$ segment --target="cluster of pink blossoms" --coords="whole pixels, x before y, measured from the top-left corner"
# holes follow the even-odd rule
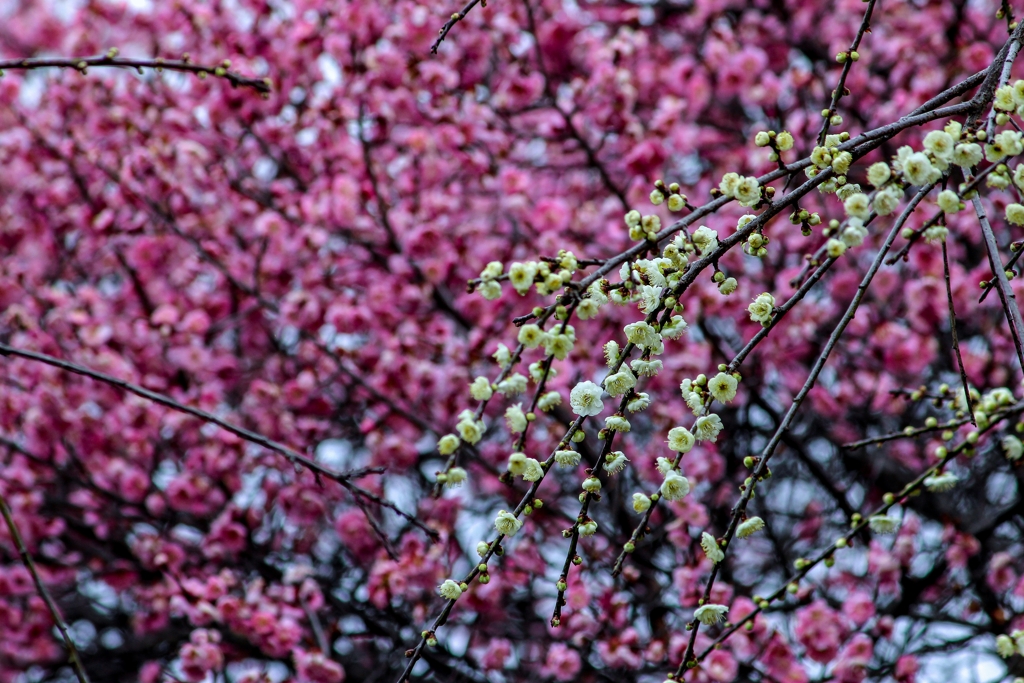
[[[1024,540],[1021,533],[1021,342],[1012,311],[1024,297],[1016,263],[1024,220],[1024,86],[1018,27],[1000,2],[672,2],[648,4],[528,0],[459,7],[402,0],[54,3],[18,0],[0,6],[0,509],[0,683],[65,679],[329,683],[366,680],[623,681],[935,681],[979,671],[986,681],[1024,672]]]

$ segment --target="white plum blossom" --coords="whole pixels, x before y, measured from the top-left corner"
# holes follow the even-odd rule
[[[510,455],[507,467],[508,470],[512,475],[517,476],[522,475],[526,470],[528,459],[524,452],[515,452]]]
[[[715,539],[709,532],[703,532],[701,538],[701,546],[708,558],[716,565],[724,559],[724,553]]]
[[[544,477],[544,470],[540,462],[533,458],[527,458],[525,470],[522,475],[524,481],[531,482],[538,481]]]
[[[874,515],[868,519],[871,530],[875,533],[881,535],[895,534],[899,527],[899,521],[891,517],[884,515]]]
[[[709,415],[698,417],[695,423],[694,434],[698,441],[708,441],[715,443],[719,434],[723,428],[723,424],[719,416],[715,414],[709,414]]]
[[[478,375],[470,385],[470,394],[475,400],[482,401],[489,400],[493,394],[493,390],[489,381],[486,377]]]
[[[636,378],[628,366],[622,365],[619,371],[606,377],[604,384],[606,390],[610,396],[617,397],[624,394],[636,385]]]
[[[545,392],[538,400],[537,406],[542,412],[547,412],[562,403],[561,395],[556,391]]]
[[[677,426],[668,431],[668,446],[670,450],[681,453],[686,453],[692,450],[696,440],[693,434],[687,429],[681,426]]]
[[[439,595],[448,600],[455,600],[459,598],[463,592],[461,586],[453,580],[449,579],[443,582],[438,588]]]
[[[748,537],[764,528],[765,524],[761,517],[755,516],[744,521],[737,526],[736,535],[739,538],[744,538]]]
[[[679,500],[686,496],[690,491],[690,484],[687,478],[674,471],[670,471],[665,476],[665,478],[660,488],[661,495],[668,501],[674,501]]]
[[[581,456],[578,452],[571,450],[559,450],[555,452],[554,457],[555,462],[561,467],[566,468],[578,466],[581,460]]]
[[[708,381],[708,390],[713,398],[724,404],[733,400],[736,396],[738,384],[738,380],[730,374],[723,372],[719,372],[716,376]]]
[[[514,262],[510,265],[509,274],[509,279],[514,288],[520,295],[524,295],[528,292],[536,277],[537,273],[537,264],[531,262],[527,263]]]
[[[650,405],[651,401],[649,395],[643,391],[634,396],[627,404],[627,410],[634,413],[644,410]]]
[[[546,337],[546,333],[536,324],[531,324],[522,325],[518,333],[517,340],[527,348],[535,348],[541,345]]]
[[[690,236],[695,247],[700,251],[701,255],[706,255],[718,247],[717,232],[705,226],[701,226]]]
[[[629,461],[622,451],[614,451],[605,456],[605,462],[603,465],[603,469],[609,474],[617,474],[623,470]]]
[[[515,515],[502,509],[498,514],[495,520],[494,525],[498,532],[507,536],[513,536],[522,527],[523,522],[517,519]]]
[[[603,410],[604,406],[601,396],[603,391],[600,386],[590,380],[581,382],[574,387],[570,393],[570,406],[575,414],[581,416],[592,416],[597,415]]]
[[[748,307],[751,321],[758,322],[766,326],[771,320],[772,314],[775,304],[775,299],[770,293],[762,293],[756,297]]]
[[[706,604],[696,609],[694,615],[699,622],[705,625],[712,625],[723,620],[728,610],[728,606],[717,604]]]
[[[644,494],[639,492],[633,494],[633,508],[638,513],[642,513],[648,510],[651,505],[651,499]]]
[[[451,434],[447,434],[439,439],[438,444],[438,450],[441,455],[449,455],[457,450],[460,443],[458,436]]]
[[[509,431],[516,433],[521,433],[525,431],[528,423],[526,416],[522,408],[522,403],[511,405],[506,409],[504,415]]]

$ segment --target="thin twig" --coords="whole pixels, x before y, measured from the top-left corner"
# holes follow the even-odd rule
[[[160,58],[146,59],[117,57],[117,51],[113,49],[103,56],[76,58],[39,58],[0,60],[0,77],[4,70],[29,70],[47,68],[60,68],[73,69],[85,74],[88,67],[104,67],[133,69],[141,73],[145,69],[152,69],[158,72],[165,70],[192,73],[202,78],[212,76],[225,79],[234,87],[249,87],[264,95],[271,93],[272,81],[268,78],[258,78],[246,77],[228,70],[229,62],[219,66],[210,66],[192,63],[186,60],[169,60]]]
[[[1,491],[0,494],[0,513],[3,517],[16,547],[26,567],[33,579],[38,593],[45,603],[57,627],[68,650],[68,656],[79,683],[89,683],[89,679],[76,647],[68,634],[68,629],[55,602],[43,582],[32,558],[16,525],[9,507]]]
[[[959,345],[953,296],[952,295],[947,246],[944,239],[941,246],[944,270],[944,276],[949,312],[950,325],[953,345],[964,392],[970,416],[971,425],[977,426],[974,414],[973,400],[970,393],[969,385]]]

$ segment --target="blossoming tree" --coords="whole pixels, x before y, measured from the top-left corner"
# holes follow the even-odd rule
[[[1005,680],[1024,672],[1024,505],[1021,488],[1024,356],[1016,263],[1024,243],[1024,100],[1020,8],[995,0],[924,2],[669,0],[647,3],[516,0],[451,7],[400,0],[123,3],[0,2],[0,603],[0,681],[163,681],[862,681]]]

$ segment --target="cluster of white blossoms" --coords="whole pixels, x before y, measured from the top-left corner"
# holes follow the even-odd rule
[[[519,331],[517,340],[526,348],[531,349],[543,346],[546,354],[563,361],[573,349],[576,339],[575,330],[572,325],[556,325],[556,331],[544,331],[536,324],[531,323],[522,325]]]
[[[515,452],[510,455],[507,468],[510,473],[514,476],[522,476],[524,481],[531,482],[537,481],[543,478],[545,472],[542,464],[536,459],[527,457],[523,452]]]
[[[508,280],[520,295],[525,295],[534,285],[538,293],[544,296],[559,290],[572,279],[572,275],[578,270],[578,262],[572,252],[561,250],[559,254],[557,263],[538,262],[534,261],[511,263],[507,275]],[[501,279],[503,275],[503,265],[497,261],[491,261],[479,275],[480,282],[477,289],[486,300],[495,300],[501,296]]]
[[[783,131],[779,133],[771,130],[769,131],[760,131],[755,135],[754,142],[757,147],[771,147],[771,152],[768,158],[774,162],[780,159],[779,153],[792,149],[794,145],[794,137],[787,131]]]
[[[838,150],[839,146],[851,138],[847,132],[827,135],[823,145],[814,147],[810,156],[812,164],[805,171],[807,178],[813,178],[826,169],[832,169],[835,174],[817,187],[820,193],[834,193],[846,183],[846,174],[853,160],[852,156],[849,152]]]
[[[1008,635],[1004,634],[997,636],[995,645],[997,654],[1004,659],[1014,656],[1016,654],[1024,655],[1024,630],[1015,630]]]
[[[759,203],[762,198],[762,189],[756,177],[752,176],[743,177],[736,173],[730,172],[723,175],[718,189],[724,196],[736,199],[741,206],[752,207]]]
[[[1024,80],[1018,80],[1011,84],[1007,84],[997,89],[994,98],[993,106],[997,111],[1007,113],[1015,113],[1019,116],[1024,116]],[[1006,119],[1001,121],[997,119],[997,124],[1002,125],[1006,123]]]
[[[747,309],[750,316],[751,321],[760,323],[764,326],[768,326],[771,322],[775,306],[775,298],[769,293],[762,293],[756,297]]]
[[[659,205],[665,203],[670,211],[675,212],[681,211],[686,206],[687,196],[680,193],[680,187],[678,183],[673,182],[666,188],[663,181],[659,180],[655,182],[656,188],[650,193],[650,200],[653,205]]]

